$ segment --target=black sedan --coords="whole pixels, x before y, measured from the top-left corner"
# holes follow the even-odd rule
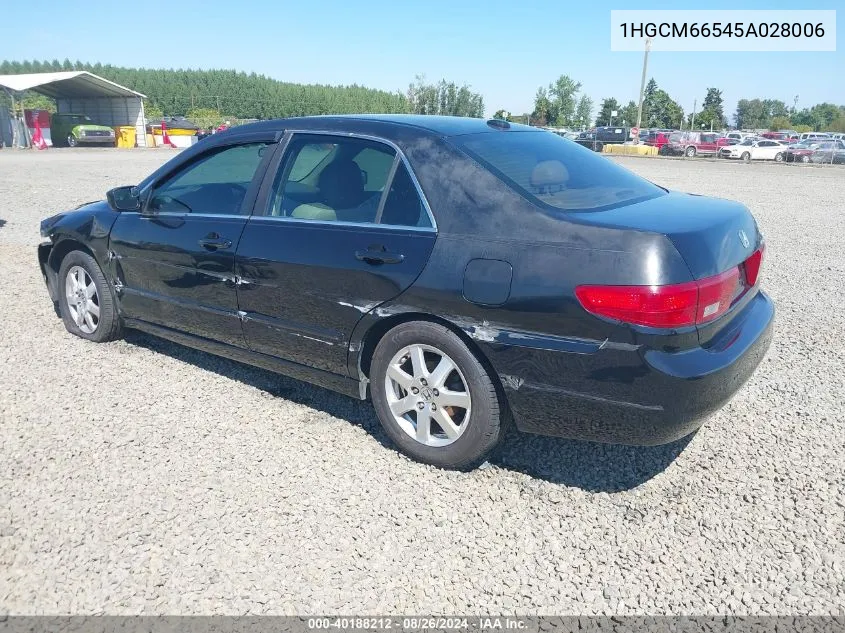
[[[773,304],[759,286],[764,243],[752,214],[740,203],[670,192],[557,135],[497,120],[374,115],[264,121],[218,134],[186,150],[137,185],[112,189],[105,200],[43,220],[38,258],[51,297],[71,333],[94,342],[109,341],[129,327],[307,381],[361,399],[371,398],[385,430],[402,450],[418,460],[443,467],[467,468],[479,463],[497,445],[510,419],[523,431],[607,442],[648,445],[668,442],[691,433],[738,390],[763,358],[772,337]]]

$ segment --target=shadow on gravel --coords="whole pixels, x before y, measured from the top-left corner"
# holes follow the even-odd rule
[[[0,218],[0,228],[2,228],[6,223],[6,221],[4,219]]]
[[[562,439],[526,434],[511,428],[498,451],[490,458],[490,464],[550,482],[576,487],[593,492],[619,492],[633,488],[647,481],[667,468],[687,446],[694,434],[670,444],[654,447],[632,447]],[[370,403],[357,400],[281,375],[177,344],[129,329],[125,334],[125,342],[140,346],[251,386],[278,397],[322,411],[332,416],[362,427],[387,449],[396,450],[383,430]]]
[[[490,461],[497,466],[551,482],[577,487],[590,492],[619,492],[631,489],[646,482],[669,467],[692,440],[694,433],[667,445],[648,447],[614,445],[533,435],[512,430],[504,440],[500,449]]]

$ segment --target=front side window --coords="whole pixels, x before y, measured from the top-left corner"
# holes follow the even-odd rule
[[[251,143],[228,147],[206,154],[171,176],[155,188],[148,204],[150,209],[159,213],[185,213],[237,215],[241,213],[244,199],[266,150],[267,143]]]
[[[665,191],[604,157],[565,139],[541,132],[510,132],[487,132],[454,137],[453,142],[519,193],[530,200],[557,210],[576,211],[589,211],[607,209],[637,202],[663,195]]]
[[[415,186],[403,163],[392,148],[382,143],[366,139],[302,134],[292,138],[274,183],[267,215],[302,220],[408,226],[432,226]]]

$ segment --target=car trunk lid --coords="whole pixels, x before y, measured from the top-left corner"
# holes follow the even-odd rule
[[[726,300],[732,307],[718,311],[718,317],[698,325],[700,342],[704,344],[715,336],[729,323],[740,307],[756,290],[762,245],[762,240],[753,217],[745,206],[737,202],[682,193],[672,192],[665,195],[635,204],[589,213],[589,222],[601,226],[663,234],[670,240],[689,268],[693,280],[700,282],[701,300],[705,298],[704,288],[708,286],[724,309]],[[713,284],[715,280],[724,280],[730,287],[720,294]],[[704,316],[709,316],[705,309]]]

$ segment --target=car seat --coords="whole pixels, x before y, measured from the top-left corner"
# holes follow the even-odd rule
[[[353,209],[359,206],[365,197],[363,176],[358,165],[351,160],[342,159],[333,162],[326,166],[318,177],[318,187],[320,194],[321,202],[303,204],[296,207],[290,215],[294,218],[328,220],[344,219],[338,217],[337,210]]]

